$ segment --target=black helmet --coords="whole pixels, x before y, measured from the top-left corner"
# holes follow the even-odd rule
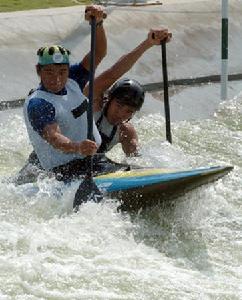
[[[109,91],[108,96],[111,101],[115,97],[119,103],[127,105],[137,108],[135,109],[139,111],[143,104],[144,100],[144,91],[142,87],[136,80],[124,78],[119,80],[113,85]]]

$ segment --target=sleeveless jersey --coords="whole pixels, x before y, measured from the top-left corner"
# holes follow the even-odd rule
[[[55,167],[65,164],[75,159],[81,159],[85,157],[76,153],[66,153],[53,147],[44,139],[41,136],[38,132],[34,130],[28,118],[27,108],[30,100],[36,98],[41,98],[53,105],[55,110],[55,119],[59,126],[62,134],[74,142],[80,142],[87,139],[87,114],[88,100],[82,93],[77,83],[73,79],[68,79],[66,85],[67,95],[58,95],[41,90],[37,90],[26,99],[24,106],[24,113],[25,121],[29,138],[43,168],[47,170],[51,170]],[[99,146],[101,143],[101,138],[94,121],[93,130],[94,139]]]
[[[94,113],[94,117],[96,124],[102,139],[102,143],[98,150],[99,153],[104,153],[112,149],[115,145],[119,143],[119,134],[120,130],[118,125],[114,126],[109,123],[105,115],[106,107],[104,107],[103,110]]]

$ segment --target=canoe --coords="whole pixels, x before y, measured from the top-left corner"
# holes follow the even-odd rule
[[[121,210],[135,210],[156,205],[162,201],[175,198],[197,187],[214,181],[228,174],[233,168],[232,166],[213,166],[182,170],[158,168],[142,168],[135,166],[122,165],[109,160],[106,161],[108,167],[105,170],[104,174],[95,176],[93,178],[98,188],[110,197],[119,201]],[[24,185],[30,182],[30,190],[38,191],[38,188],[35,187],[35,183],[39,175],[35,167],[33,170],[33,165],[27,163],[23,170],[19,173],[15,182],[18,185]],[[80,180],[72,182],[75,185],[80,185]],[[68,188],[69,185],[64,184],[64,188]],[[33,189],[31,182],[32,182],[35,188]]]
[[[213,166],[209,167],[205,167],[185,170],[155,169],[136,169],[128,171],[119,171],[94,177],[94,180],[99,189],[111,197],[119,200],[121,204],[122,209],[135,210],[158,204],[161,201],[165,199],[175,198],[197,187],[214,181],[229,173],[234,168],[231,166]]]

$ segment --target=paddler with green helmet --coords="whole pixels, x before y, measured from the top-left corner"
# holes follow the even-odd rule
[[[30,93],[24,104],[24,116],[28,134],[32,145],[34,149],[32,156],[36,154],[40,164],[39,167],[44,170],[54,172],[59,180],[66,180],[74,178],[80,174],[85,168],[85,156],[94,155],[101,143],[101,138],[94,122],[94,141],[87,140],[87,111],[88,101],[82,91],[89,79],[89,52],[80,63],[70,65],[70,51],[61,45],[42,46],[37,52],[38,58],[38,62],[36,66],[37,73],[40,78],[40,84],[38,88]],[[95,62],[97,66],[106,54],[106,38],[103,26],[103,21],[105,14],[102,7],[96,5],[86,6],[85,15],[85,20],[90,21],[91,17],[95,17],[97,26],[96,31],[96,51]]]

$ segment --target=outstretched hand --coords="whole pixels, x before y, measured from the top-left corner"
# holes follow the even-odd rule
[[[98,23],[103,21],[103,19],[105,19],[107,15],[105,11],[104,13],[104,8],[102,6],[98,5],[87,5],[85,9],[85,20],[89,21],[90,23],[92,17],[96,18],[96,22]]]
[[[151,44],[152,45],[160,45],[162,41],[168,42],[170,41],[172,37],[172,33],[168,31],[169,30],[165,28],[161,28],[159,29],[152,29],[149,31],[147,39]]]

